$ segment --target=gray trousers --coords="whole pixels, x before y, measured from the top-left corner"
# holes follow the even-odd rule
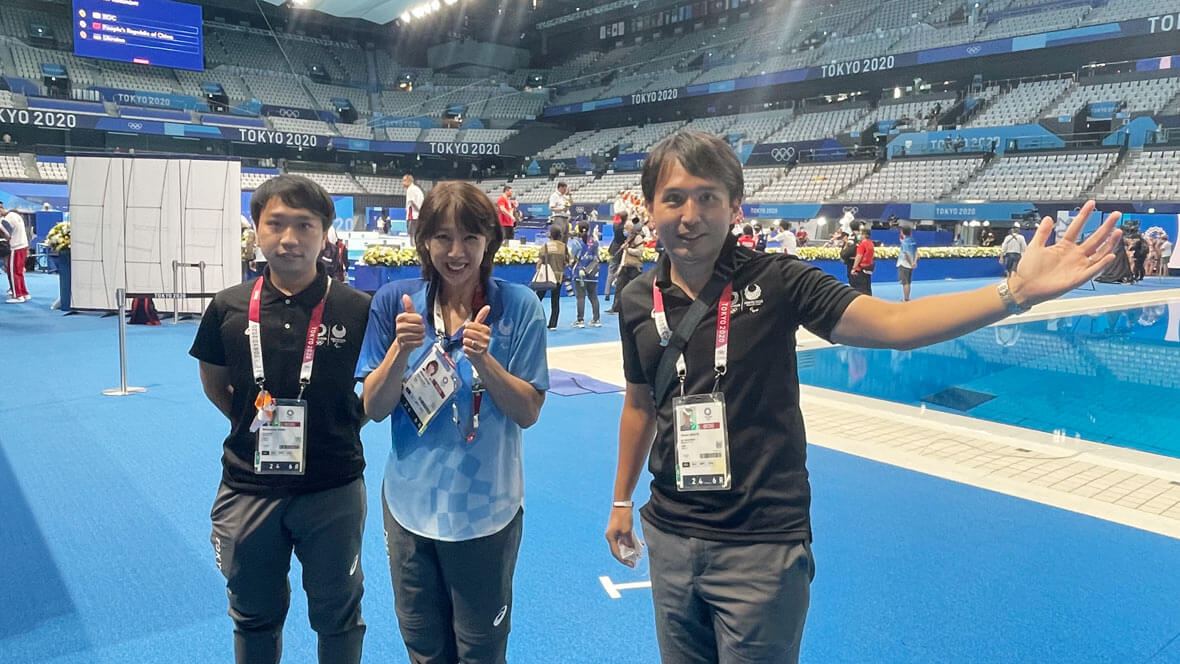
[[[810,596],[810,583],[814,575],[814,564],[808,542],[738,543],[720,542],[682,536],[659,530],[644,518],[643,529],[649,551],[657,636],[663,664],[796,664]]]
[[[292,550],[302,563],[310,626],[318,633],[318,661],[322,664],[359,664],[365,627],[360,614],[363,583],[360,555],[366,507],[364,482],[359,478],[349,484],[329,490],[286,497],[274,497],[238,492],[221,484],[212,511],[212,543],[218,567],[226,578],[230,615],[234,622],[235,663],[240,664],[275,664],[281,659],[282,629],[290,602],[289,569]]]
[[[385,535],[399,627],[411,662],[417,664],[505,664],[511,620],[513,578],[522,532],[523,510],[502,530],[489,536],[458,542],[443,541],[422,537],[405,529],[393,518],[383,497]]]

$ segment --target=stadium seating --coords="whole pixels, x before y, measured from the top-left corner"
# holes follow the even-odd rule
[[[1073,85],[1072,79],[1064,79],[1041,80],[1021,83],[1006,94],[1000,94],[992,99],[982,110],[968,120],[966,127],[984,127],[1026,124],[1035,121],[1045,111],[1046,107]]]
[[[1175,176],[1180,170],[1180,150],[1154,150],[1132,151],[1123,162],[1110,174],[1109,178],[1095,195],[1104,200],[1130,200],[1134,201],[1155,200],[1180,200],[1180,178]]]
[[[340,173],[308,172],[300,172],[291,170],[291,174],[304,176],[318,183],[328,192],[334,194],[362,194],[367,192],[350,174]]]
[[[895,159],[839,195],[841,200],[866,201],[907,201],[938,200],[957,187],[984,164],[983,158],[937,158],[933,159]]]
[[[872,171],[876,163],[862,162],[848,162],[801,164],[787,171],[783,177],[772,182],[749,199],[750,202],[776,202],[797,201],[820,202],[831,200],[840,192]]]
[[[1104,5],[1095,7],[1091,13],[1084,19],[1083,24],[1095,24],[1115,22],[1135,18],[1161,15],[1180,12],[1180,0],[1108,0]]]
[[[1006,200],[1076,200],[1086,192],[1110,169],[1118,155],[1114,150],[1103,152],[1067,153],[1011,156],[996,159],[977,177],[959,190],[956,195],[959,199]]]
[[[273,116],[268,119],[274,129],[279,131],[301,133],[320,135],[335,135],[336,133],[328,123],[316,120],[309,120],[294,118],[288,118],[277,116]]]
[[[1098,102],[1119,102],[1118,109],[1133,112],[1140,111],[1153,113],[1162,110],[1180,91],[1180,75],[1169,77],[1125,80],[1091,85],[1081,85],[1074,89],[1051,110],[1047,113],[1047,117],[1073,116],[1087,104]]]
[[[868,114],[868,108],[857,107],[830,111],[821,111],[801,114],[783,128],[765,137],[763,142],[784,142],[799,141],[831,137],[846,131],[859,124],[861,119]]]
[[[29,179],[26,169],[20,157],[15,155],[0,154],[0,179],[9,179],[20,180]]]
[[[56,181],[63,182],[67,180],[67,170],[66,163],[37,160],[36,165],[41,180],[48,181]]]

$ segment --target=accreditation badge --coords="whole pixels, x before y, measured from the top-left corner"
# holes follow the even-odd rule
[[[306,431],[306,401],[291,399],[274,399],[271,420],[257,429],[257,444],[254,465],[255,474],[273,474],[302,475],[305,471]]]
[[[723,393],[716,392],[711,394],[682,396],[673,399],[673,423],[675,434],[676,468],[677,489],[681,491],[706,491],[727,490],[731,488],[727,427]]]
[[[436,343],[423,357],[416,368],[404,379],[400,403],[406,411],[420,435],[425,431],[430,422],[458,390],[459,378],[455,363]]]

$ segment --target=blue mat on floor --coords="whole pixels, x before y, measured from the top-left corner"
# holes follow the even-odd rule
[[[562,396],[574,396],[588,394],[607,394],[623,391],[622,387],[598,380],[586,375],[566,371],[558,369],[550,369],[550,392]]]

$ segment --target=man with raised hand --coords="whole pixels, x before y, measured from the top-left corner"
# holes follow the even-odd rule
[[[1058,243],[1046,247],[1053,220],[1043,221],[1017,272],[998,284],[963,293],[928,297],[903,304],[861,295],[808,263],[738,247],[729,230],[739,211],[743,191],[742,166],[727,142],[703,132],[679,131],[654,148],[645,163],[641,181],[646,204],[666,249],[656,268],[630,283],[621,294],[620,322],[626,390],[619,428],[619,456],[606,540],[618,561],[633,565],[641,545],[634,530],[632,495],[645,459],[653,475],[650,501],[641,512],[648,545],[658,641],[663,663],[797,663],[813,573],[806,439],[800,409],[794,333],[800,325],[835,343],[869,347],[909,349],[950,339],[1061,295],[1099,273],[1109,263],[1112,243],[1119,241],[1116,212],[1081,245],[1076,241],[1095,204],[1088,202]]]

